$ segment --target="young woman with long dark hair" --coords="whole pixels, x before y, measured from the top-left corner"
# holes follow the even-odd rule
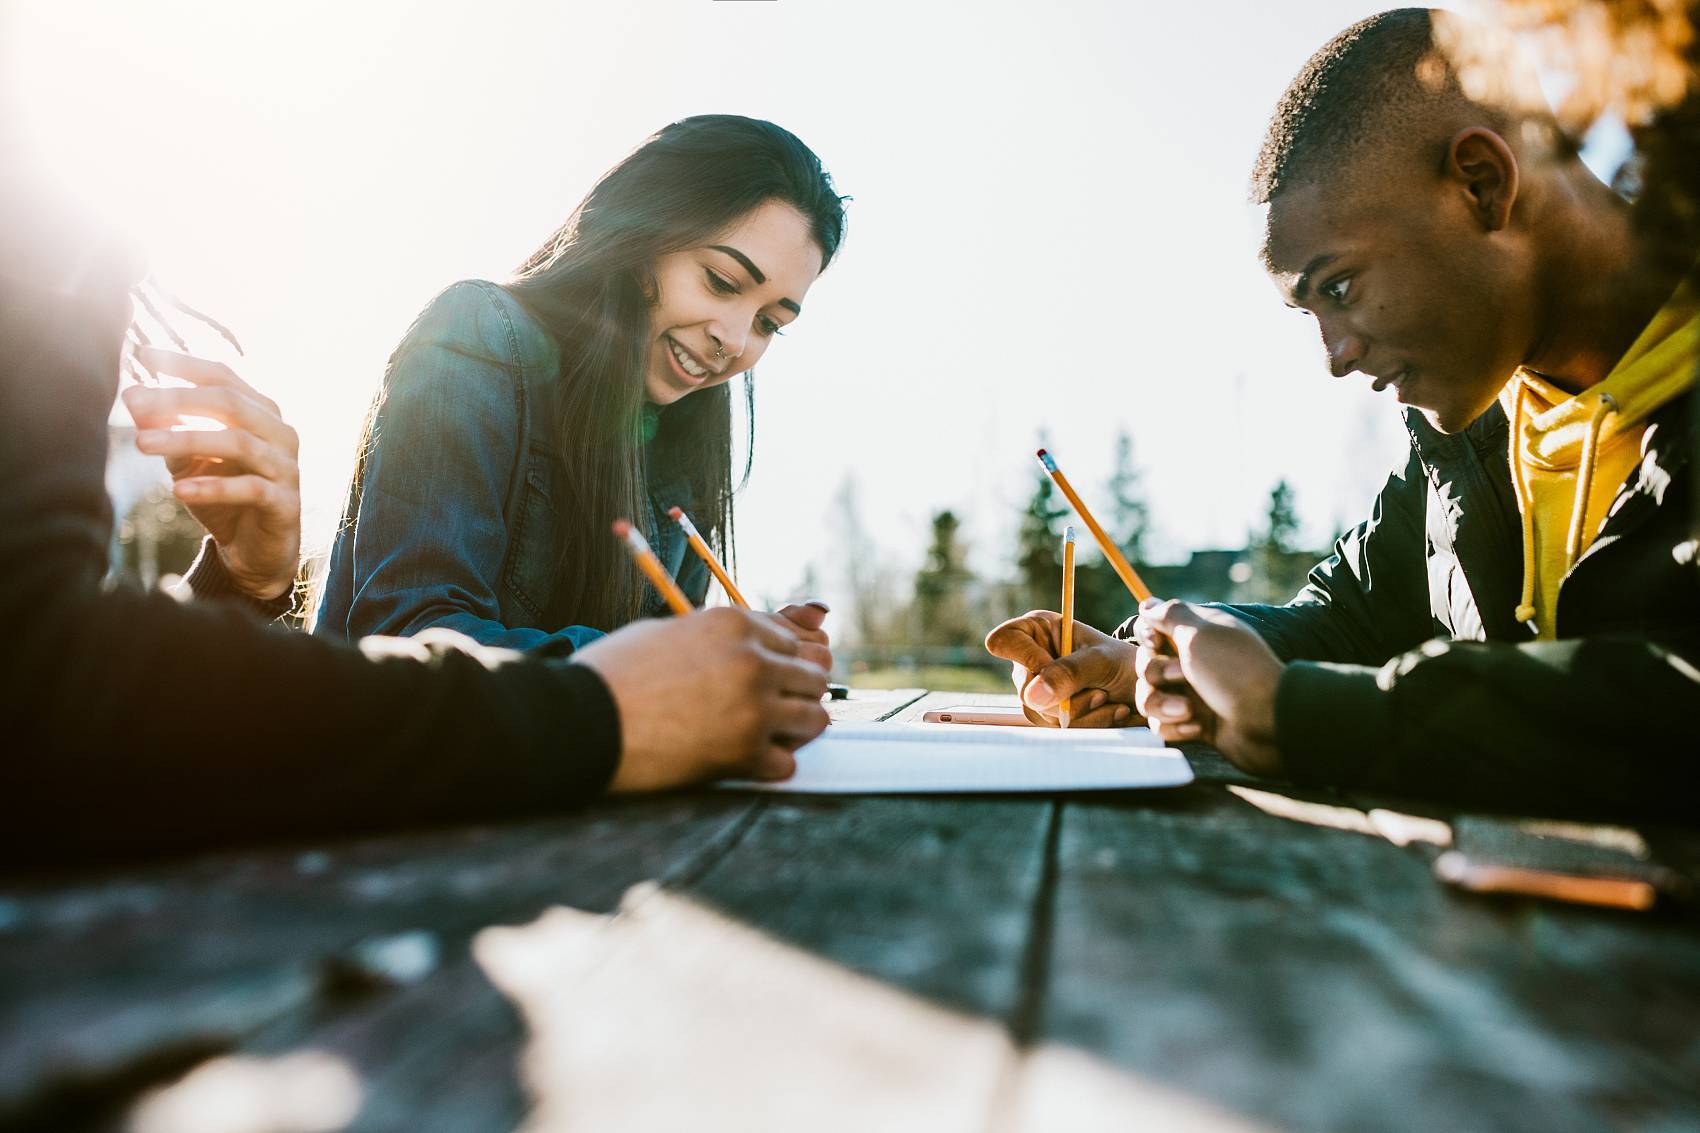
[[[348,638],[447,627],[484,643],[551,652],[566,652],[660,607],[609,530],[618,516],[633,518],[691,599],[701,602],[709,577],[667,516],[670,506],[684,507],[722,558],[730,558],[734,492],[731,377],[743,375],[743,401],[753,420],[751,369],[801,310],[807,291],[837,251],[844,229],[843,205],[819,159],[795,136],[771,123],[727,114],[688,118],[663,129],[602,177],[568,220],[505,286],[472,280],[449,287],[424,311],[394,353],[368,426],[315,620],[315,632]],[[783,611],[823,655],[820,606]]]

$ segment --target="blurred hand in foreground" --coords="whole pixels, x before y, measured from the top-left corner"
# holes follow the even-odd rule
[[[139,451],[164,458],[173,481],[173,492],[213,537],[227,573],[241,590],[262,601],[280,597],[293,586],[298,568],[301,522],[297,433],[282,418],[277,404],[253,389],[224,364],[146,346],[135,350],[137,361],[150,370],[194,383],[187,389],[132,385],[122,395],[137,427],[136,444]],[[178,428],[185,416],[212,419],[225,427],[217,430]]]
[[[648,620],[630,625],[575,652],[573,662],[593,668],[608,685],[619,713],[622,755],[609,791],[625,793],[666,789],[722,777],[785,779],[795,771],[795,750],[824,731],[829,719],[820,699],[827,691],[827,671],[801,655],[804,643],[770,614],[721,606],[677,618]]]
[[[1063,699],[1073,697],[1071,727],[1119,727],[1143,723],[1135,711],[1134,645],[1111,637],[1080,621],[1074,623],[1074,650],[1066,657],[1060,657],[1061,614],[1049,611],[1032,611],[994,627],[984,642],[989,653],[1012,663],[1012,678],[1026,717],[1036,725],[1058,727]]]

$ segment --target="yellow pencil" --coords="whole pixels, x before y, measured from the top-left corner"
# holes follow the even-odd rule
[[[691,603],[654,554],[641,532],[626,519],[617,519],[612,525],[615,535],[624,541],[636,564],[676,615],[685,615],[694,611]]]
[[[737,588],[729,574],[720,563],[687,514],[679,507],[670,508],[669,514],[683,529],[690,547],[704,562],[732,602],[741,609],[750,609],[749,605]]]
[[[1063,566],[1060,644],[1060,657],[1067,657],[1072,651],[1073,629],[1075,600],[1075,535],[1073,525],[1065,526],[1063,538]],[[1064,698],[1060,707],[1060,726],[1064,729],[1069,728],[1071,719],[1071,698]]]
[[[1037,456],[1047,472],[1094,536],[1107,560],[1136,601],[1142,602],[1151,596],[1151,592],[1116,545],[1098,523],[1045,449],[1038,449]]]

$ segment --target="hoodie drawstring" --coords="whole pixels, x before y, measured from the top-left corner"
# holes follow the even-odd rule
[[[1601,394],[1589,422],[1578,465],[1574,505],[1567,538],[1567,570],[1574,565],[1580,554],[1591,487],[1597,460],[1598,440],[1606,415],[1618,411],[1617,403],[1610,394]]]
[[[1510,443],[1508,447],[1510,468],[1520,517],[1523,560],[1521,595],[1514,614],[1519,623],[1531,623],[1537,612],[1534,602],[1536,579],[1536,557],[1534,509],[1520,451],[1523,433],[1525,390],[1519,378],[1513,397]]]
[[[1521,523],[1523,559],[1522,592],[1514,615],[1519,623],[1530,623],[1535,617],[1536,558],[1535,515],[1521,452],[1525,413],[1525,390],[1520,380],[1514,394],[1509,457]],[[1574,500],[1566,541],[1566,571],[1575,564],[1581,553],[1592,482],[1596,468],[1599,436],[1607,415],[1620,411],[1617,401],[1609,394],[1601,394],[1589,420],[1577,467]]]

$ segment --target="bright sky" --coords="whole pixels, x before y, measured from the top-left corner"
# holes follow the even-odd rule
[[[1306,56],[1337,30],[1384,5],[1350,0],[1133,5],[1116,0],[767,1],[652,0],[444,3],[33,0],[10,6],[5,63],[43,157],[65,184],[143,243],[161,280],[238,331],[249,353],[244,376],[276,398],[301,433],[309,542],[323,546],[340,505],[359,427],[391,348],[429,297],[461,277],[503,278],[564,219],[596,177],[661,124],[697,112],[735,112],[776,120],[816,149],[852,201],[848,243],[809,297],[807,313],[760,366],[755,474],[739,505],[740,575],[754,595],[788,594],[812,561],[830,586],[837,540],[828,503],[847,474],[856,477],[865,525],[894,565],[918,565],[933,509],[957,509],[982,571],[1005,571],[1040,428],[1078,488],[1101,497],[1117,426],[1131,427],[1164,552],[1242,543],[1277,478],[1291,480],[1312,543],[1360,518],[1403,443],[1393,399],[1369,394],[1367,379],[1329,380],[1311,321],[1284,308],[1256,265],[1245,179],[1271,105]]]

